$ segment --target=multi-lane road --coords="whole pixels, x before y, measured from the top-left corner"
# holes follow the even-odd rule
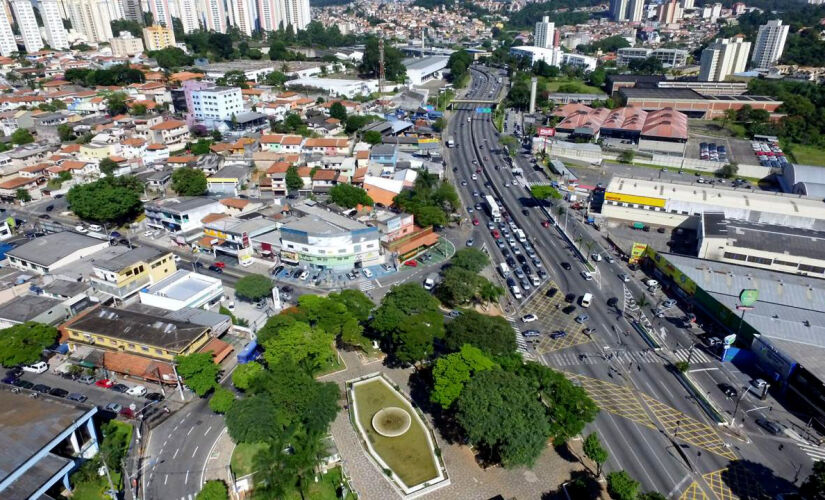
[[[606,470],[623,469],[642,482],[644,488],[674,496],[691,487],[712,497],[725,494],[711,475],[736,468],[743,463],[762,464],[781,478],[803,477],[812,460],[794,446],[782,446],[795,441],[785,436],[768,436],[749,421],[744,429],[753,439],[741,433],[739,437],[710,421],[673,373],[672,362],[689,358],[701,377],[710,377],[709,387],[735,376],[708,352],[687,349],[698,340],[683,329],[681,321],[665,322],[656,329],[665,328],[667,350],[655,353],[633,329],[620,310],[624,296],[638,298],[644,292],[639,275],[626,284],[618,276],[624,273],[634,276],[619,260],[590,262],[596,269],[590,282],[579,273],[587,268],[556,226],[543,227],[549,213],[531,203],[528,183],[547,180],[543,173],[536,171],[530,161],[518,154],[514,162],[525,174],[513,176],[490,114],[476,113],[475,105],[458,104],[451,118],[448,135],[454,138],[457,146],[448,152],[448,165],[465,205],[481,204],[484,193],[493,195],[515,224],[526,232],[551,280],[531,291],[519,302],[509,292],[506,301],[515,307],[507,309],[519,329],[541,329],[542,337],[529,351],[541,362],[562,371],[587,390],[603,409],[591,427],[598,431],[610,454]],[[503,91],[499,73],[476,66],[472,71],[472,86],[465,98],[484,100]],[[495,264],[506,260],[487,227],[487,212],[475,210],[467,217],[480,219],[473,238],[477,245],[484,245]],[[567,231],[580,247],[605,255],[610,253],[573,217],[569,217]],[[759,402],[747,395],[742,402],[740,416],[748,409],[759,411]],[[537,313],[540,321],[520,326],[516,319],[526,313]],[[584,308],[577,302],[584,293],[592,293],[592,307]],[[552,341],[548,334],[563,329],[568,336]],[[590,317],[583,326],[572,318],[583,313]],[[566,293],[576,295],[573,304],[563,301]],[[618,308],[606,306],[609,299],[618,298]],[[577,308],[567,315],[563,311],[572,304]],[[584,335],[584,328],[596,329]],[[568,271],[562,263],[571,264]]]

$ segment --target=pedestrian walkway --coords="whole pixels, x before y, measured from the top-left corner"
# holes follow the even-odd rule
[[[526,340],[519,329],[517,323],[514,319],[508,318],[508,321],[513,329],[515,333],[516,342],[517,348],[517,352],[522,354],[526,354],[529,352]]]
[[[551,352],[544,355],[544,359],[551,365],[559,367],[582,365],[591,365],[604,364],[615,360],[621,363],[648,363],[666,364],[670,362],[652,350],[644,350],[642,351],[621,351],[610,354],[605,358],[599,353]],[[686,361],[690,360],[691,364],[712,363],[713,361],[707,354],[695,348],[692,355],[689,348],[675,350],[673,354],[680,361]]]
[[[365,292],[373,289],[376,288],[376,282],[372,280],[367,280],[369,281],[364,281],[360,283],[359,283],[358,287],[360,291]]]
[[[814,461],[825,461],[825,447],[815,445],[806,440],[795,431],[793,429],[787,428],[784,432],[787,436],[791,437],[796,443],[799,448]]]

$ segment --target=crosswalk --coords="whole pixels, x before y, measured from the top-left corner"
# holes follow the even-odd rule
[[[512,319],[507,319],[513,329],[515,335],[517,347],[517,352],[523,354],[529,353],[527,343],[520,330],[516,325],[516,321]]]
[[[815,445],[810,443],[801,436],[794,430],[789,428],[785,428],[784,433],[795,441],[798,447],[815,462],[818,461],[825,461],[825,447]]]
[[[662,355],[651,350],[643,351],[621,351],[608,354],[608,359],[603,358],[600,353],[592,353],[558,352],[545,354],[546,361],[552,365],[559,367],[579,365],[593,365],[611,362],[615,360],[621,363],[656,363],[663,364],[668,362]],[[690,349],[678,349],[672,354],[681,361],[686,361],[690,360],[691,364],[709,363],[713,361],[709,355],[697,349],[692,350],[694,354],[690,355]]]
[[[360,283],[359,283],[358,287],[360,291],[365,292],[373,289],[376,288],[375,282],[372,280],[368,280]]]

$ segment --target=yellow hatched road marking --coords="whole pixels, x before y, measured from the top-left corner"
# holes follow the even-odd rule
[[[638,399],[635,395],[632,388],[568,372],[561,372],[568,378],[581,386],[601,409],[613,414],[623,417],[650,429],[657,429],[650,419]]]
[[[680,497],[680,500],[709,500],[707,496],[703,490],[699,487],[698,483],[694,481],[688,487],[682,494]]]
[[[759,484],[758,479],[752,472],[742,465],[733,464],[729,467],[705,474],[703,478],[707,483],[713,493],[717,496],[719,500],[767,500],[770,498],[764,491]]]
[[[645,402],[662,425],[667,434],[687,443],[704,449],[710,452],[731,460],[736,460],[737,456],[727,447],[714,428],[691,417],[645,394],[641,394]]]
[[[537,346],[536,351],[539,355],[591,342],[590,338],[582,333],[584,326],[574,322],[579,310],[566,314],[561,310],[570,305],[564,302],[564,294],[555,282],[549,281],[537,290],[533,295],[521,308],[522,313],[532,313],[537,315],[539,319],[535,322],[533,327],[545,334]],[[554,340],[549,338],[549,334],[561,330],[567,332],[567,336],[561,339]],[[557,291],[553,297],[548,297],[546,293],[554,287]]]

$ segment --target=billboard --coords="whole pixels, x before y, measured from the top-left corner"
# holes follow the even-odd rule
[[[742,289],[739,295],[739,300],[741,305],[747,307],[751,306],[758,300],[759,292],[757,289]]]
[[[643,243],[634,242],[632,247],[628,261],[629,264],[635,264],[641,259],[645,252],[647,245]]]
[[[666,201],[665,199],[633,195],[620,193],[606,192],[605,195],[605,201],[613,201],[621,203],[636,204],[664,208]]]
[[[555,128],[551,127],[537,127],[537,135],[540,137],[554,137],[555,135]]]

